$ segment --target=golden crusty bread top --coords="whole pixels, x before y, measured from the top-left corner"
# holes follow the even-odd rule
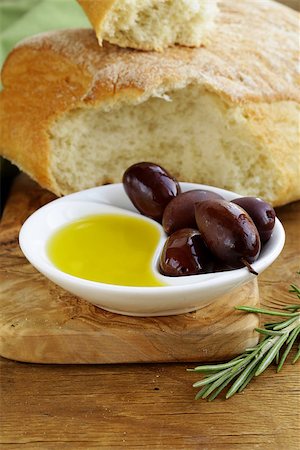
[[[27,39],[19,44],[8,59],[3,71],[3,84],[6,85],[6,72],[12,70],[13,54],[25,48],[38,51],[37,56],[42,58],[43,51],[50,51],[67,58],[70,63],[81,67],[90,79],[85,95],[80,99],[86,104],[102,101],[114,102],[123,100],[138,103],[153,95],[160,96],[170,89],[184,86],[192,82],[198,83],[208,90],[213,91],[233,102],[267,102],[285,100],[300,101],[298,64],[299,50],[298,34],[299,30],[299,13],[269,0],[226,0],[219,5],[221,10],[216,25],[205,46],[198,49],[178,47],[169,48],[162,53],[143,52],[120,48],[107,44],[101,49],[92,30],[69,30],[51,32]]]

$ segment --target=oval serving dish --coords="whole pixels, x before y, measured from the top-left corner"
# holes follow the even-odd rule
[[[256,277],[245,268],[222,272],[180,277],[167,277],[161,274],[158,269],[159,256],[167,237],[162,228],[157,222],[141,215],[134,207],[125,192],[122,184],[112,184],[83,191],[60,198],[42,207],[28,218],[21,229],[19,237],[20,246],[25,256],[34,267],[52,281],[73,294],[109,311],[121,314],[136,316],[160,316],[180,314],[196,310],[212,302],[217,298],[251,280]],[[158,280],[162,282],[163,286],[153,287],[137,287],[106,284],[76,277],[63,272],[52,263],[47,254],[46,247],[50,237],[61,227],[81,218],[94,214],[106,214],[108,213],[136,216],[143,220],[151,222],[160,231],[160,240],[152,262],[152,270]],[[265,244],[257,261],[252,264],[253,269],[259,274],[272,264],[282,250],[285,240],[285,232],[280,222],[277,218],[271,239]],[[228,201],[241,196],[235,193],[205,185],[186,183],[180,183],[182,192],[194,189],[203,189],[212,191],[221,195]]]

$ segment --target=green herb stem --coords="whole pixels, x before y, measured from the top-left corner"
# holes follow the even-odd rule
[[[239,306],[234,309],[251,313],[258,313],[272,316],[285,317],[284,321],[265,324],[263,328],[256,328],[255,330],[262,335],[262,339],[255,347],[247,348],[243,354],[226,363],[202,365],[186,370],[205,374],[205,377],[200,381],[194,383],[193,387],[203,387],[196,396],[196,399],[205,398],[212,402],[228,385],[229,387],[226,396],[226,400],[238,392],[243,391],[253,378],[261,374],[275,361],[277,368],[277,372],[281,371],[284,364],[295,343],[300,335],[300,304],[287,305],[284,309],[289,312],[274,311],[261,308],[257,308],[245,306]],[[296,285],[291,285],[291,292],[295,294],[300,298],[300,290]],[[297,352],[292,362],[294,365],[300,358],[300,343]],[[285,349],[281,356],[281,350],[285,345]]]

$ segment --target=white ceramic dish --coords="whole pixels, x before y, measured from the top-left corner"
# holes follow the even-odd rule
[[[56,200],[41,208],[28,218],[21,229],[19,239],[21,248],[26,257],[35,268],[55,283],[70,292],[106,310],[126,315],[141,316],[158,316],[179,314],[196,310],[211,302],[218,297],[249,281],[255,277],[245,268],[224,272],[183,277],[166,277],[160,274],[157,268],[159,255],[167,236],[160,225],[153,221],[140,215],[136,210],[127,196],[121,184],[113,184],[82,191]],[[50,236],[60,227],[79,218],[92,214],[99,214],[108,212],[117,212],[128,215],[139,215],[143,220],[150,221],[159,228],[161,235],[159,246],[153,260],[153,273],[167,285],[160,287],[132,287],[112,285],[90,281],[72,276],[57,269],[49,259],[46,252],[46,244]],[[254,270],[260,274],[278,257],[284,245],[285,233],[280,221],[276,219],[274,231],[270,240],[264,247],[257,261],[252,264]],[[207,189],[218,193],[228,200],[239,197],[238,194],[220,189],[198,184],[180,183],[183,192],[193,189]]]

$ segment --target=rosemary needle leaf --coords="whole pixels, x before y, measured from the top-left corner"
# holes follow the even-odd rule
[[[210,402],[214,400],[223,390],[237,375],[238,374],[234,373],[219,386],[211,395],[208,399]]]
[[[292,331],[286,343],[288,344],[293,338],[294,336],[294,332],[297,336],[300,332],[300,325]]]
[[[248,312],[259,313],[269,315],[287,317],[293,317],[298,316],[298,312],[294,313],[280,312],[269,310],[258,308],[251,307],[245,306],[238,306],[234,309]]]
[[[281,329],[285,328],[299,319],[299,314],[298,317],[293,317],[290,319],[286,321],[277,323],[278,324],[274,324],[273,330],[277,331]]]
[[[272,323],[268,323],[264,324],[264,327],[267,329],[274,329],[272,328],[278,324],[273,322]]]
[[[279,373],[282,368],[285,361],[300,331],[299,327],[295,329],[294,329],[291,334],[288,340],[287,341],[288,344],[284,353],[283,354],[279,363],[277,361],[278,366],[277,369],[277,373]]]
[[[240,387],[238,390],[239,393],[243,391],[255,375],[256,368],[255,366],[248,376],[244,382]]]
[[[231,396],[235,394],[244,383],[253,370],[258,364],[263,355],[262,355],[256,359],[253,360],[246,369],[244,369],[240,376],[237,379],[226,394],[226,399],[230,398]],[[255,372],[254,372],[251,378],[254,376]]]
[[[215,390],[221,386],[223,386],[223,388],[222,389],[244,369],[244,360],[243,363],[231,368],[227,373],[225,373],[215,381],[214,382],[210,384],[210,388],[208,390],[202,398],[205,398]]]
[[[206,398],[207,397],[216,389],[220,386],[226,383],[225,386],[229,383],[230,378],[231,380],[230,372],[229,374],[227,373],[211,384],[209,388],[203,396],[202,398]],[[237,374],[232,375],[234,378],[236,375]],[[240,370],[242,370],[241,368]]]
[[[213,372],[229,368],[237,364],[244,359],[236,359],[238,360],[234,360],[227,363],[222,364],[210,365],[203,366],[199,366],[193,369],[187,369],[188,371],[201,372]]]
[[[222,376],[226,373],[230,371],[230,368],[227,369],[222,371],[208,377],[205,377],[204,379],[193,384],[193,387],[199,387],[210,383],[214,381]]]
[[[269,330],[259,328],[255,328],[255,332],[256,331],[262,334],[271,336],[276,335],[283,335],[284,333],[284,332]]]
[[[292,362],[292,364],[295,364],[298,360],[300,357],[300,344],[299,344],[297,353],[295,357]]]
[[[211,386],[208,384],[209,385],[205,385],[197,394],[195,398],[195,400],[197,400],[201,398],[202,398],[203,394],[204,396],[206,392],[209,388]]]
[[[297,312],[295,311],[300,310],[300,304],[297,304],[293,305],[289,305],[283,308],[285,310],[290,310],[294,312]],[[294,292],[293,290],[292,292]]]
[[[255,377],[261,374],[272,362],[276,355],[280,350],[280,349],[288,337],[288,333],[281,335],[280,337],[279,335],[277,342],[271,347],[266,356],[262,361],[257,370],[255,373]]]
[[[296,285],[292,284],[290,287],[292,288],[289,291],[289,292],[294,293],[298,296],[299,299],[300,297],[300,290]]]
[[[256,354],[265,344],[265,340],[268,339],[268,336],[263,335],[263,337],[261,341],[254,347],[252,347],[246,348],[246,349],[243,355],[240,356],[249,357],[251,352]]]

